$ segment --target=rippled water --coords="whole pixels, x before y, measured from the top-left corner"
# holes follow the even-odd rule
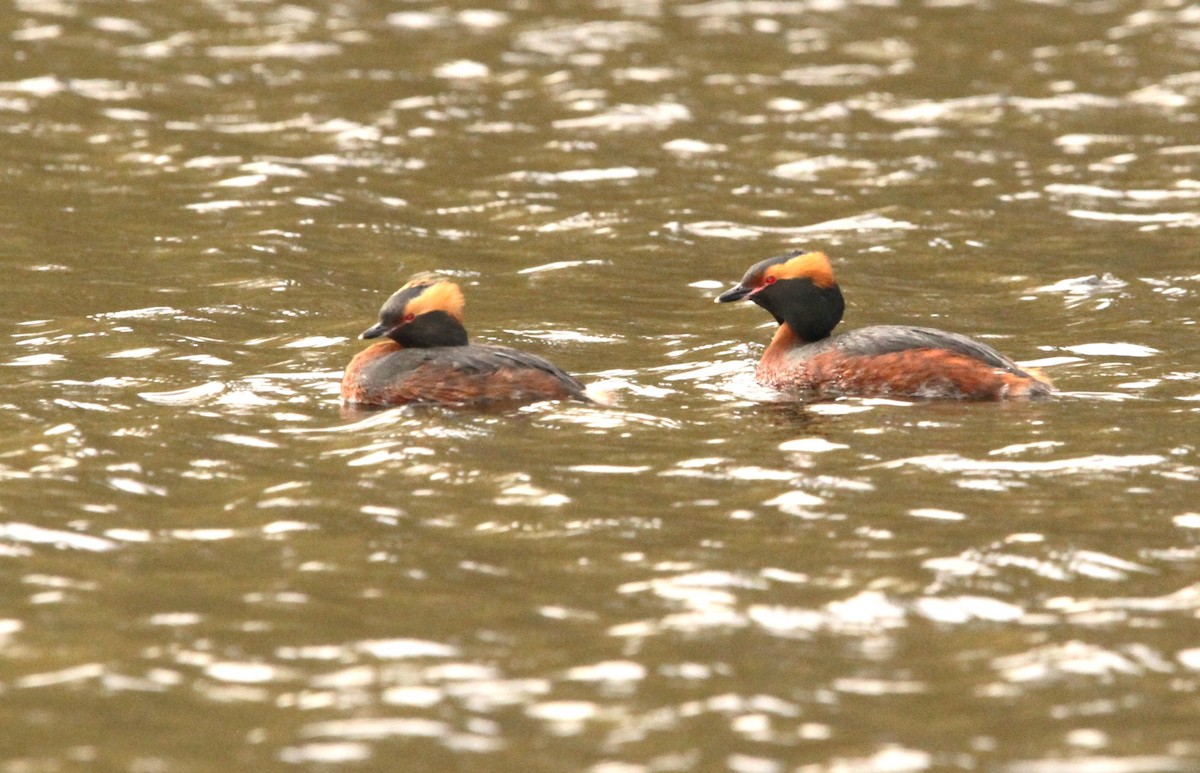
[[[0,769],[7,771],[288,769],[653,771],[1200,770],[1200,509],[1196,495],[1198,155],[1200,12],[1179,2],[866,2],[789,0],[476,6],[354,2],[308,5],[218,0],[187,4],[20,0],[1,14],[9,43],[0,64],[0,252],[4,262],[0,508]],[[711,303],[752,262],[798,245],[830,252],[849,302],[846,326],[891,322],[954,328],[1046,369],[1063,393],[1051,402],[995,405],[856,400],[797,406],[753,385],[753,364],[771,331],[762,310]],[[537,405],[509,413],[343,410],[336,383],[382,300],[413,272],[436,269],[459,277],[475,339],[533,350],[613,392],[615,406]]]

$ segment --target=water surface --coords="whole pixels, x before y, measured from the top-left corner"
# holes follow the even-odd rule
[[[9,46],[0,66],[0,255],[4,256],[0,558],[7,568],[0,596],[0,762],[5,770],[398,770],[729,771],[991,769],[1030,772],[1200,769],[1200,682],[1195,319],[1200,18],[1178,3],[728,2],[476,6],[341,2],[318,8],[272,2],[81,3],[21,1],[2,15]],[[761,309],[711,303],[754,261],[798,246],[830,252],[849,303],[846,326],[901,322],[955,329],[1045,368],[1062,392],[1052,401],[993,405],[854,400],[799,406],[755,387],[751,371],[772,327]],[[613,391],[615,406],[538,405],[507,413],[343,410],[336,383],[381,302],[413,272],[444,270],[463,284],[474,339],[532,350]]]

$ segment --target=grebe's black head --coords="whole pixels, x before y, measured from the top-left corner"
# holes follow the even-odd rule
[[[718,296],[716,302],[730,302],[748,299],[770,312],[780,324],[787,324],[802,341],[816,341],[828,336],[841,319],[844,309],[844,300],[832,272],[828,257],[822,252],[793,251],[784,255],[766,259],[755,264],[748,269],[739,284]]]
[[[372,339],[386,336],[405,347],[414,348],[467,345],[468,338],[463,322],[464,299],[458,284],[429,274],[415,276],[384,303],[380,311],[378,323],[360,334],[362,339]]]

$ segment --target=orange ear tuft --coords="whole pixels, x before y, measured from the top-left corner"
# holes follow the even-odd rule
[[[828,257],[822,252],[807,252],[774,267],[774,274],[779,279],[802,278],[811,279],[816,286],[824,288],[833,287],[836,283]]]
[[[452,282],[442,280],[432,283],[419,295],[408,303],[405,310],[408,314],[418,315],[434,311],[442,311],[447,313],[458,321],[462,323],[465,299],[458,285]],[[418,280],[414,280],[410,285],[416,284]]]

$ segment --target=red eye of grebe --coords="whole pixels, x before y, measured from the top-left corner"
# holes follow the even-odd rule
[[[410,322],[414,320],[416,315],[413,313],[409,313],[405,315],[404,320],[406,322]]]
[[[769,275],[764,278],[764,284],[769,285],[775,283],[777,278],[774,276]]]

